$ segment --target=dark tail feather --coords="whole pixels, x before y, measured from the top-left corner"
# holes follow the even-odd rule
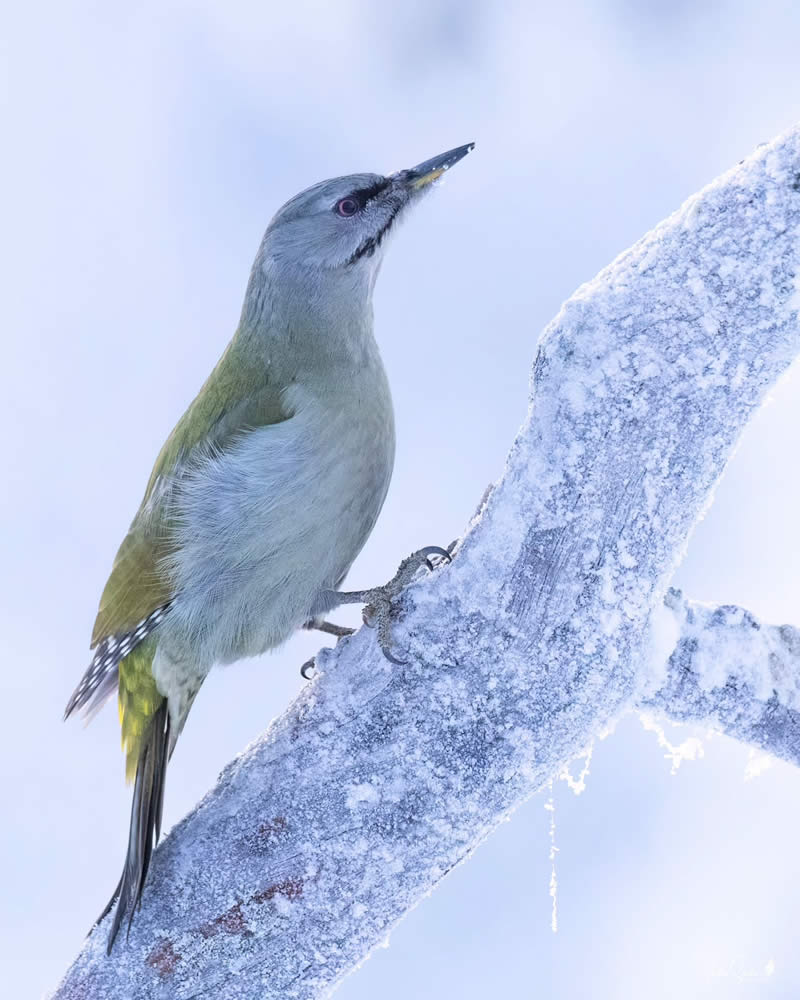
[[[121,879],[110,901],[98,919],[98,923],[109,913],[116,899],[117,904],[106,951],[110,955],[124,916],[128,913],[128,932],[136,909],[140,904],[142,892],[153,849],[160,836],[166,770],[169,757],[170,725],[167,703],[165,698],[151,719],[138,762],[134,787],[127,855]]]

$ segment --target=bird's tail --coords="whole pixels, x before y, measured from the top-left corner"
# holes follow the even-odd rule
[[[160,836],[166,770],[170,754],[170,718],[166,699],[162,697],[149,718],[141,739],[136,767],[127,854],[120,881],[110,901],[98,919],[97,924],[108,914],[116,901],[117,905],[108,940],[107,953],[110,954],[124,917],[128,914],[128,930],[140,900],[153,849]]]

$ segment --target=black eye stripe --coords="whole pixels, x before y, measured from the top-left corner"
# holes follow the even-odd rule
[[[364,205],[386,189],[392,182],[385,178],[369,187],[359,190],[353,193],[352,197],[356,197]]]
[[[390,228],[399,211],[400,207],[398,205],[376,235],[368,237],[345,262],[345,266],[350,266],[363,256],[371,256],[380,245],[383,239]]]

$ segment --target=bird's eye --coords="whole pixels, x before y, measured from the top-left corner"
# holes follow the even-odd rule
[[[337,214],[343,217],[350,217],[356,214],[361,207],[359,201],[354,196],[348,196],[338,201],[335,208]]]

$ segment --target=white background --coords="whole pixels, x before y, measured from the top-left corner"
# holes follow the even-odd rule
[[[119,877],[130,805],[113,706],[88,729],[59,721],[64,704],[88,661],[88,635],[113,554],[138,504],[154,455],[233,333],[251,260],[270,214],[294,192],[328,175],[403,167],[472,139],[478,146],[408,223],[389,249],[376,297],[377,328],[395,394],[399,439],[395,478],[382,518],[349,579],[354,588],[383,582],[409,550],[458,535],[501,463],[526,408],[528,374],[538,332],[570,293],[698,188],[800,117],[800,8],[796,3],[603,0],[548,3],[405,0],[400,4],[357,2],[84,4],[52,0],[6,9],[2,29],[1,273],[2,527],[0,723],[0,949],[4,997],[33,998],[54,987]],[[418,998],[796,998],[800,992],[800,773],[780,763],[745,781],[748,750],[721,737],[703,741],[704,757],[671,773],[655,735],[630,717],[596,747],[584,795],[555,785],[559,930],[552,934],[547,795],[533,798],[393,932],[390,943],[340,988],[343,1000]],[[694,599],[742,603],[769,621],[800,623],[799,376],[790,374],[747,432],[676,580]],[[301,685],[297,667],[320,642],[304,634],[276,654],[212,673],[197,702],[170,769],[165,818],[168,826],[194,804],[227,760],[266,727]]]

